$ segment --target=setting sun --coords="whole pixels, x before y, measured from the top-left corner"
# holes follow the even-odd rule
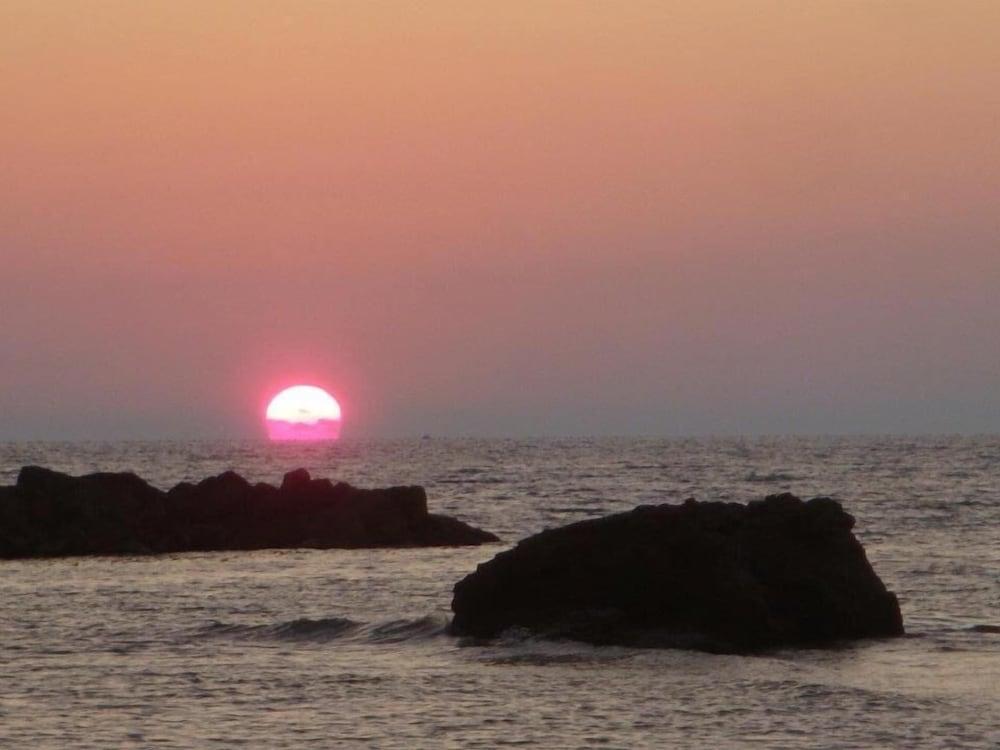
[[[267,408],[265,418],[269,439],[274,440],[333,440],[339,437],[341,422],[341,409],[336,399],[323,389],[313,385],[296,385],[282,391],[272,398]]]

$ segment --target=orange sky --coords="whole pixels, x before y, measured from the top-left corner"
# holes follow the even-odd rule
[[[0,438],[258,434],[261,391],[303,375],[322,379],[345,404],[345,434],[517,434],[999,430],[1000,424],[1000,4],[992,2],[372,2],[49,2],[1,0],[0,16]]]

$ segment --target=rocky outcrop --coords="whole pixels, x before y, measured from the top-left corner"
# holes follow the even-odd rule
[[[320,548],[395,547],[474,545],[498,540],[495,536],[450,517],[428,513],[425,490],[418,486],[365,490],[323,479],[312,479],[304,468],[288,473],[279,488],[265,483],[252,484],[232,471],[194,483],[181,483],[164,493],[132,473],[99,473],[75,477],[33,465],[22,468],[14,487],[0,487],[0,557],[137,554],[193,551],[307,547]]]
[[[452,632],[490,639],[511,628],[522,628],[543,636],[606,644],[692,648],[720,652],[743,652],[788,645],[821,645],[844,639],[902,635],[903,627],[898,601],[875,573],[853,532],[854,519],[833,499],[818,498],[805,502],[788,493],[747,504],[688,502],[681,505],[642,506],[625,513],[545,531],[527,539],[485,563],[454,587]]]

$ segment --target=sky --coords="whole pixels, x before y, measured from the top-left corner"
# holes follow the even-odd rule
[[[1000,414],[1000,3],[881,0],[613,2],[143,0],[0,1],[0,440],[261,437],[266,398],[284,386],[306,381],[327,387],[344,406],[344,436],[472,435],[493,436],[999,432]]]

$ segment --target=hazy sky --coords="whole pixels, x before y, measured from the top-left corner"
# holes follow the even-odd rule
[[[927,1],[445,2],[0,0],[0,439],[263,435],[262,412],[268,392],[301,380],[328,385],[344,405],[346,435],[470,434],[495,435],[1000,431],[1000,2]]]

